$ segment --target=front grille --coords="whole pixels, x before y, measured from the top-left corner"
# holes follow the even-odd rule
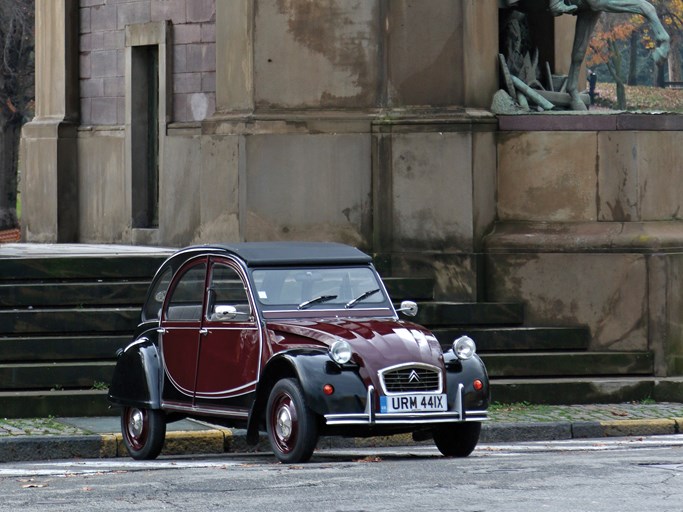
[[[383,370],[380,374],[385,392],[390,393],[419,392],[441,392],[441,373],[438,368],[419,366],[407,366],[405,367]]]

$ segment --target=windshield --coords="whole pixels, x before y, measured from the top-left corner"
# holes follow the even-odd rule
[[[303,268],[254,270],[252,274],[258,300],[265,306],[275,306],[279,308],[296,309],[322,308],[345,309],[372,307],[385,303],[386,299],[376,274],[368,267],[361,268]]]

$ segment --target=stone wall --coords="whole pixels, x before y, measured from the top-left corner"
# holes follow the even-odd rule
[[[82,242],[109,242],[181,246],[195,242],[280,239],[337,240],[382,254],[390,267],[439,277],[438,292],[467,299],[477,297],[477,252],[494,216],[495,118],[486,112],[465,107],[485,107],[497,85],[497,4],[495,0],[411,2],[407,0],[300,2],[260,0],[60,0],[56,3],[38,0],[38,13],[54,10],[79,26],[77,43],[60,49],[43,46],[54,54],[53,63],[77,62],[77,81],[68,72],[62,76],[71,94],[77,91],[72,133],[76,142],[71,168],[55,186],[75,191],[72,210],[77,213],[72,238]],[[130,76],[136,64],[130,49],[159,44],[159,225],[133,227],[136,179],[139,159],[136,92]],[[50,241],[50,224],[37,230],[43,214],[28,214],[26,231],[29,239]],[[29,171],[25,196],[28,205],[38,192]],[[25,134],[37,133],[42,121],[35,119]],[[63,203],[58,193],[43,204]],[[39,144],[37,136],[27,138],[29,147]],[[41,18],[49,24],[55,14]],[[474,37],[483,32],[494,37]]]
[[[170,20],[172,24],[173,66],[173,121],[202,121],[215,112],[216,70],[215,26],[215,0],[80,0],[79,16],[80,22],[80,104],[82,125],[123,125],[125,121],[125,68],[124,39],[126,26]]]
[[[367,0],[330,0],[323,2],[250,0],[37,0],[38,37],[38,115],[25,129],[24,229],[27,241],[107,242],[179,246],[197,242],[278,239],[338,240],[381,254],[386,265],[398,271],[438,277],[438,293],[467,300],[477,298],[481,238],[493,222],[495,209],[495,118],[484,110],[497,86],[497,0]],[[158,222],[138,221],[147,210],[139,206],[145,185],[139,183],[147,148],[141,123],[153,122],[136,114],[146,109],[144,87],[132,79],[149,59],[159,58],[158,134],[159,189]],[[144,55],[146,46],[158,47],[158,57]],[[64,34],[66,46],[52,44]]]

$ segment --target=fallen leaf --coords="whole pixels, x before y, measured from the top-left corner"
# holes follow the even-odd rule
[[[26,484],[21,487],[27,489],[30,488],[42,488],[47,487],[47,484]]]
[[[377,456],[370,456],[363,458],[354,460],[354,462],[363,463],[373,463],[382,462],[382,461],[381,457]]]

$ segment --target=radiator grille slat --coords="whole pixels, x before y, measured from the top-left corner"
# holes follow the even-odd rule
[[[403,368],[387,371],[382,373],[383,384],[386,391],[390,393],[413,392],[429,392],[438,391],[440,387],[440,371],[419,367],[405,367]]]

